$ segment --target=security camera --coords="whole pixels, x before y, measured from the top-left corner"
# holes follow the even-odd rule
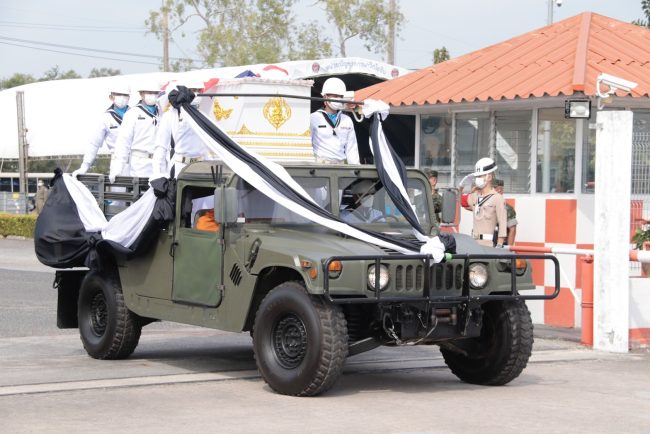
[[[563,3],[563,0],[556,0],[556,3],[557,7],[561,7]]]
[[[604,73],[601,73],[597,78],[596,86],[597,94],[602,98],[606,98],[620,89],[621,90],[628,93],[638,85],[636,82],[630,81],[619,77]],[[601,93],[600,86],[602,84],[609,86],[609,91],[605,94]]]

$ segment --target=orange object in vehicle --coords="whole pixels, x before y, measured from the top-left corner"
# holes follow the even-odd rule
[[[211,210],[206,211],[203,215],[199,216],[196,225],[196,229],[204,231],[210,231],[215,232],[219,230],[220,226],[215,220],[214,213],[214,209],[209,209]]]

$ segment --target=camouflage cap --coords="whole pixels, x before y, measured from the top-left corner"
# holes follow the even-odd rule
[[[423,171],[428,178],[435,177],[437,178],[438,176],[438,171],[427,168],[423,170]]]

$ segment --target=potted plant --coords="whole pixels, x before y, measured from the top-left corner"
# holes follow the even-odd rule
[[[633,237],[632,236],[632,240],[636,245],[637,249],[642,250],[650,250],[650,223],[645,223],[637,229]],[[644,264],[641,264],[643,276],[650,276],[650,264]]]

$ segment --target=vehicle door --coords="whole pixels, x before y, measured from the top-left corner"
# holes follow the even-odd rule
[[[172,299],[175,302],[214,307],[220,305],[223,295],[223,226],[214,221],[214,187],[201,187],[180,184],[179,191],[174,245],[172,249],[173,253],[173,276]]]

